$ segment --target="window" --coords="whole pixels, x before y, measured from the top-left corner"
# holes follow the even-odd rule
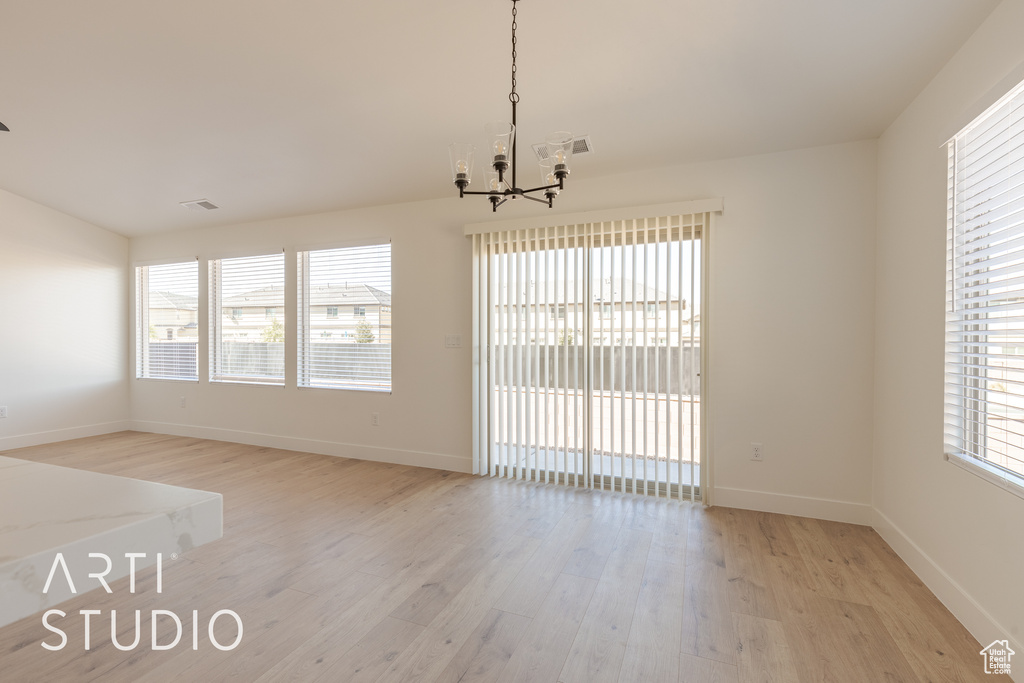
[[[284,310],[284,253],[263,256],[219,259],[209,261],[210,321],[210,380],[216,382],[235,382],[277,385],[284,385],[284,321],[278,316],[268,320],[255,315],[243,316],[243,309]]]
[[[601,305],[601,318],[606,319],[613,319],[613,304],[605,303]]]
[[[265,316],[264,316],[266,320],[272,320],[276,318],[277,312],[277,307],[266,307],[265,310]]]
[[[945,410],[945,447],[949,460],[1024,496],[1024,359],[1016,352],[1024,342],[1024,83],[1020,84],[953,138],[948,145],[949,165],[947,255]]]
[[[298,386],[381,391],[391,391],[391,244],[386,244],[298,252],[299,323],[298,328]],[[353,317],[337,320],[339,304],[352,307]],[[330,327],[311,313],[321,307],[326,307]],[[370,319],[365,318],[367,307],[380,313]]]
[[[551,318],[558,319],[565,319],[566,308],[565,305],[549,305],[549,314]]]
[[[153,379],[198,380],[197,363],[198,261],[179,263],[136,267],[136,377]]]

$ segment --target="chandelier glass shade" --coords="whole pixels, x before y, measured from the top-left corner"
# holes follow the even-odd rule
[[[474,160],[477,150],[474,145],[466,143],[452,143],[449,148],[453,181],[459,190],[459,196],[482,195],[488,198],[494,211],[508,200],[527,199],[553,206],[553,200],[564,187],[573,150],[573,133],[562,131],[553,133],[545,139],[546,158],[540,161],[541,185],[525,189],[517,186],[516,151],[516,122],[519,97],[516,88],[516,34],[517,0],[512,0],[512,86],[509,98],[511,105],[511,122],[493,122],[485,125],[486,146],[482,151],[485,158],[482,190],[468,190],[473,178]]]

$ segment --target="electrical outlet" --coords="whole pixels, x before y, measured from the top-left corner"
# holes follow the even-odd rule
[[[375,412],[371,414],[371,425],[375,427],[380,425],[379,413]]]
[[[7,418],[8,416],[8,410],[7,406],[0,406],[0,418]]]
[[[445,348],[462,348],[462,338],[460,334],[449,334],[445,336]]]
[[[182,396],[181,398],[180,396],[180,407],[182,408],[186,408],[186,397]]]
[[[758,443],[751,443],[751,460],[754,461],[761,462],[763,459],[763,448],[762,444]]]

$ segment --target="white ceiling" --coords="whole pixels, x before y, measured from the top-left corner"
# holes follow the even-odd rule
[[[12,131],[0,134],[0,187],[128,236],[154,232],[454,195],[446,156],[449,141],[481,142],[484,122],[509,118],[510,0],[347,2],[339,0],[0,0],[0,118]],[[572,179],[674,164],[878,137],[999,2],[994,0],[524,0],[519,3],[519,129],[523,174],[534,175],[533,152],[526,146],[558,128],[591,135],[596,153],[577,159]],[[223,208],[207,213],[188,211],[177,203],[205,197]]]

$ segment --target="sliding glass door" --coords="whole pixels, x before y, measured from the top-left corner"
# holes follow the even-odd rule
[[[700,369],[701,365],[702,251],[710,211],[648,218],[500,231],[474,235],[475,367],[474,409],[476,469],[493,475],[682,498],[699,498],[701,455]]]

